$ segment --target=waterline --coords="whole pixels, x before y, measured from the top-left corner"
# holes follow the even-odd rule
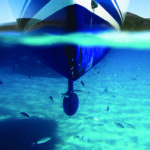
[[[37,47],[44,46],[50,46],[56,44],[72,44],[84,46],[106,46],[114,48],[130,48],[138,50],[139,49],[150,50],[150,31],[140,32],[126,32],[110,31],[108,32],[104,32],[92,34],[90,33],[77,33],[61,35],[56,35],[44,33],[32,34],[27,34],[21,33],[15,34],[17,33],[13,33],[5,34],[3,31],[0,35],[0,43],[8,45],[8,44],[13,45],[22,44],[20,45],[35,46],[39,46]]]

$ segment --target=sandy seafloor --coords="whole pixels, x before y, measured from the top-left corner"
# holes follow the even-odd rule
[[[63,97],[61,95],[67,91],[67,79],[66,79],[54,71],[46,67],[42,67],[41,62],[38,62],[39,67],[35,68],[30,65],[23,64],[21,65],[8,59],[1,62],[0,71],[0,80],[4,83],[0,85],[0,150],[54,150],[52,149],[61,150],[150,150],[150,66],[150,52],[137,51],[113,50],[108,53],[104,59],[91,70],[75,82],[74,88],[82,92],[77,92],[80,100],[80,105],[77,113],[71,117],[66,116],[63,111],[62,104]],[[32,143],[50,135],[52,139],[49,142],[37,145]],[[27,112],[31,117],[26,117],[20,114],[20,112]],[[26,57],[18,58],[21,62],[29,58],[25,56]],[[49,95],[53,97],[53,102],[49,99]],[[80,85],[82,80],[85,84],[85,86]],[[109,106],[109,110],[107,110],[107,106]]]

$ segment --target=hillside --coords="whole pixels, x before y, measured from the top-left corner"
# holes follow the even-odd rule
[[[126,15],[125,21],[123,23],[122,29],[120,30],[125,31],[135,31],[150,30],[150,17],[149,19],[143,18],[139,16],[128,12]],[[24,27],[24,26],[28,20],[29,19],[17,19],[17,21],[18,25],[14,24],[10,24],[0,25],[0,31],[9,31],[7,30],[16,31],[22,31]],[[42,22],[43,25],[43,23],[47,26],[52,25],[57,23],[55,22],[53,23],[49,22],[49,23],[47,22]],[[38,23],[37,26],[41,26],[41,23]],[[33,19],[33,21],[38,21],[35,19]],[[58,23],[57,24],[58,26]]]
[[[12,24],[10,23],[11,24],[6,24],[0,25],[0,31],[18,31],[19,30],[17,25],[13,23]]]
[[[126,15],[126,17],[122,27],[122,30],[129,31],[139,31],[146,30],[150,30],[150,17],[149,19],[147,18],[143,18],[139,16],[128,12]]]

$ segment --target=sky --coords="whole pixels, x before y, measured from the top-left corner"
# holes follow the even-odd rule
[[[142,17],[146,18],[150,18],[150,0],[130,0],[129,7],[128,11],[136,14]],[[4,23],[11,22],[15,21],[15,19],[9,5],[8,0],[0,0],[0,23]]]
[[[136,14],[142,17],[146,18],[150,18],[150,0],[130,0],[129,7],[128,6],[128,11]]]

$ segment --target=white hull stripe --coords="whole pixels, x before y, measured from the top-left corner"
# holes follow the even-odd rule
[[[123,15],[119,13],[121,13],[116,4],[114,0],[111,0],[117,11],[122,21],[123,21],[122,18],[123,20],[122,16]]]

